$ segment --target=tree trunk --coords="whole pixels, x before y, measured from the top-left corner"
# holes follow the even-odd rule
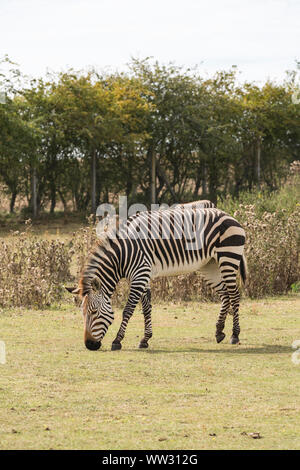
[[[195,201],[198,197],[199,189],[200,189],[201,179],[201,168],[202,167],[198,166],[195,179],[195,185],[193,193],[193,198]]]
[[[91,208],[93,215],[96,211],[96,151],[95,149],[92,153],[91,168],[91,176],[92,180],[91,189]]]
[[[63,204],[64,208],[64,212],[67,212],[67,204],[65,199],[61,191],[59,190],[58,189],[58,193]],[[73,204],[74,206],[74,202],[73,200]]]
[[[205,164],[203,162],[202,177],[202,199],[205,199],[207,194],[207,173]]]
[[[154,151],[152,149],[151,154],[151,200],[151,204],[155,204],[156,202],[156,156]]]
[[[14,211],[14,207],[16,199],[17,193],[17,191],[13,191],[11,196],[10,205],[10,213],[12,214]]]
[[[158,172],[160,176],[164,182],[166,186],[170,192],[173,198],[173,202],[175,203],[178,202],[177,199],[177,197],[169,181],[165,172],[158,161],[156,163]]]
[[[99,171],[99,163],[98,165],[97,171],[96,188],[96,207],[98,207],[100,203],[100,200],[102,188],[101,177],[101,173]]]
[[[257,142],[257,186],[258,190],[260,190],[261,184],[261,138],[259,138]]]
[[[31,186],[32,186],[31,190],[32,196],[31,195],[32,207],[32,213],[33,217],[36,217],[37,215],[37,180],[36,169],[34,166],[32,173],[32,179]]]
[[[51,200],[50,213],[53,214],[56,206],[56,189],[55,184],[53,179],[51,182]]]
[[[211,163],[209,166],[209,198],[215,205],[217,202],[217,194],[218,180],[218,176],[214,161],[211,161]]]

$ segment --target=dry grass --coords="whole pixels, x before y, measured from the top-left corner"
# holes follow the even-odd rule
[[[69,280],[71,276],[70,271],[71,260],[73,253],[71,247],[62,240],[58,239],[54,240],[38,237],[31,231],[30,224],[27,224],[27,230],[21,233],[17,231],[13,233],[10,239],[0,239],[0,250],[2,254],[0,269],[0,307],[19,306],[31,306],[36,308],[40,308],[51,305],[54,301],[60,299],[63,291],[63,283]]]
[[[226,326],[227,338],[218,346],[214,339],[214,327],[220,304],[191,302],[154,304],[154,334],[149,350],[138,350],[137,346],[143,330],[143,319],[137,310],[130,323],[122,351],[110,352],[110,345],[119,326],[121,311],[117,310],[116,319],[108,333],[101,350],[94,352],[84,349],[82,317],[77,309],[66,304],[45,311],[18,309],[3,311],[0,318],[0,340],[6,341],[7,363],[0,366],[0,449],[260,449],[300,449],[300,410],[299,379],[300,367],[291,362],[292,341],[300,338],[300,298],[295,295],[283,297],[254,301],[243,300],[241,308],[241,346],[229,345],[231,317]],[[252,439],[250,433],[259,433],[262,439]]]
[[[287,214],[287,211],[280,209],[272,213],[266,211],[259,218],[254,205],[241,206],[241,208],[234,215],[243,225],[245,229],[247,238],[246,243],[245,252],[248,263],[248,269],[249,273],[246,288],[246,293],[251,297],[262,297],[267,295],[282,294],[287,293],[293,284],[300,280],[300,267],[299,263],[300,241],[299,233],[300,219],[300,205],[297,206],[293,212]]]

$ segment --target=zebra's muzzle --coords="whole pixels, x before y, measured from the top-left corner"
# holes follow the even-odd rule
[[[85,341],[85,345],[87,349],[92,350],[98,350],[101,346],[101,342],[95,341],[93,341],[89,339]]]

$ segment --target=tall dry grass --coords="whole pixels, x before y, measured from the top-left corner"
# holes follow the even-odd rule
[[[247,240],[245,248],[245,252],[248,263],[248,278],[245,289],[247,295],[251,297],[261,297],[267,295],[283,294],[288,292],[293,284],[300,280],[299,269],[299,237],[300,215],[300,206],[288,215],[284,209],[272,213],[264,212],[259,220],[257,217],[255,206],[250,205],[248,206],[242,206],[240,210],[235,212],[235,217],[240,220],[245,229],[247,236]]]
[[[36,308],[40,308],[51,305],[54,301],[61,299],[63,292],[63,283],[69,281],[71,277],[70,270],[70,265],[73,253],[71,247],[63,241],[43,239],[34,234],[31,226],[31,222],[29,219],[26,224],[26,228],[24,232],[13,232],[11,237],[0,240],[1,263],[0,264],[0,307],[9,307],[28,306]]]

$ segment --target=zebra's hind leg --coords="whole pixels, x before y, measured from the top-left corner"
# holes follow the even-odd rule
[[[223,332],[227,315],[230,307],[230,301],[229,297],[228,292],[224,283],[223,282],[219,288],[215,288],[215,293],[216,291],[219,295],[222,303],[221,308],[216,326],[216,339],[217,343],[220,343],[225,337],[225,333]]]
[[[215,333],[217,343],[220,343],[225,337],[225,333],[223,332],[227,315],[230,307],[230,301],[226,286],[222,278],[220,270],[216,261],[213,258],[208,264],[203,267],[200,271],[205,280],[210,287],[218,294],[220,298],[222,303],[221,308],[218,319],[216,325],[216,335]]]
[[[144,318],[144,336],[139,345],[139,348],[143,349],[148,348],[148,341],[152,336],[152,331],[151,312],[152,308],[151,303],[151,293],[150,288],[147,288],[142,295],[141,299]]]
[[[227,286],[228,291],[229,293],[232,310],[233,318],[233,327],[231,340],[231,344],[238,344],[239,342],[240,327],[239,322],[239,312],[240,294],[238,289],[236,285],[234,287],[232,286]]]
[[[239,342],[240,327],[239,322],[239,313],[240,295],[239,290],[237,286],[237,270],[233,268],[231,273],[229,269],[226,269],[226,275],[223,271],[223,276],[224,282],[226,286],[230,301],[232,314],[233,318],[233,327],[231,339],[231,344],[238,344]]]

